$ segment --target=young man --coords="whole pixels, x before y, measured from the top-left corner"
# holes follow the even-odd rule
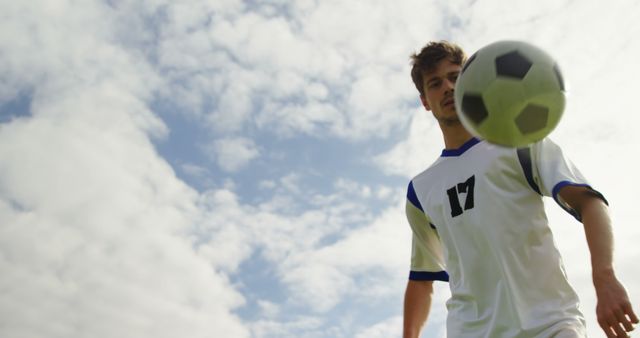
[[[476,139],[465,130],[458,119],[453,102],[454,85],[466,57],[460,47],[445,41],[430,43],[413,57],[412,78],[419,92],[422,104],[436,119],[442,131],[445,147],[440,158],[410,182],[407,197],[407,216],[413,232],[413,243],[410,276],[405,295],[404,322],[404,338],[418,337],[429,313],[434,280],[448,281],[452,297],[448,300],[447,334],[453,338],[497,338],[501,337],[578,338],[586,337],[584,318],[579,309],[577,295],[568,283],[559,253],[554,244],[544,210],[542,196],[551,196],[565,209],[583,223],[591,255],[592,275],[598,301],[597,311],[598,322],[608,337],[626,337],[638,320],[632,309],[625,289],[615,277],[612,261],[613,241],[606,199],[590,186],[557,145],[546,139],[526,148],[514,149],[496,146]]]

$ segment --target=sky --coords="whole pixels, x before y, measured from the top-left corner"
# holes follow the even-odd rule
[[[595,0],[486,1],[188,0],[36,0],[22,1],[0,0],[0,333],[1,337],[110,337],[253,337],[370,338],[401,337],[402,301],[409,271],[411,232],[404,215],[406,185],[440,155],[444,143],[434,119],[421,106],[409,75],[409,56],[431,40],[449,39],[460,44],[470,53],[490,43],[507,39],[523,40],[543,48],[558,61],[569,89],[565,116],[551,136],[610,203],[616,241],[615,260],[618,278],[625,284],[637,313],[640,309],[640,228],[635,217],[640,187],[637,130],[640,120],[635,103],[640,75],[638,1],[612,0],[605,5]],[[547,213],[570,280],[579,294],[591,337],[602,337],[595,318],[595,294],[591,283],[589,255],[581,225],[548,199]],[[445,337],[447,284],[437,282],[431,314],[422,337]]]

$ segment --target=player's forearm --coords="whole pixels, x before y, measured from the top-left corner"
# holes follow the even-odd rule
[[[616,278],[613,267],[613,237],[611,223],[606,205],[598,199],[591,199],[582,205],[582,218],[591,255],[593,280],[597,297],[596,315],[600,326],[608,337],[628,337],[627,333],[633,331],[634,325],[640,321],[634,312],[627,293],[624,287]]]
[[[404,303],[404,319],[403,338],[418,338],[422,328],[427,319],[429,313],[433,291],[433,281],[414,281],[410,280],[407,285]]]
[[[600,279],[607,278],[613,276],[613,237],[611,223],[607,207],[600,199],[593,198],[584,202],[581,209],[581,214],[587,240],[591,256],[592,271],[594,284],[597,284]]]

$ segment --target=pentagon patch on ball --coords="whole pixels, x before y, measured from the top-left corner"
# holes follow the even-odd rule
[[[512,147],[521,147],[539,141],[552,132],[561,119],[565,105],[565,85],[560,69],[554,60],[546,52],[535,46],[521,41],[501,41],[483,47],[471,56],[464,65],[456,83],[454,94],[456,110],[463,125],[474,135],[494,144]]]

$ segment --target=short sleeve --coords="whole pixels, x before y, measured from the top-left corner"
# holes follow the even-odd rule
[[[569,185],[587,187],[597,196],[607,203],[606,199],[598,191],[594,190],[587,180],[578,169],[564,154],[562,149],[550,139],[546,138],[532,146],[532,158],[537,182],[543,195],[552,197],[561,207],[580,221],[580,215],[561,199],[559,195],[560,189]]]
[[[448,281],[449,277],[445,269],[442,246],[436,229],[423,210],[421,205],[417,198],[412,184],[410,182],[407,195],[406,210],[407,218],[413,232],[412,243],[411,268],[409,279],[414,280],[435,280]]]

